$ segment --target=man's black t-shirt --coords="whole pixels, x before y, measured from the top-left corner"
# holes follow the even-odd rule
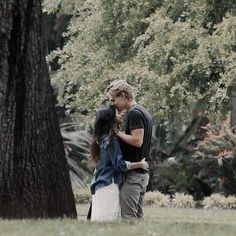
[[[135,104],[134,106],[130,108],[126,115],[125,124],[125,133],[130,135],[132,130],[137,129],[143,128],[144,132],[143,143],[141,147],[138,147],[132,146],[122,141],[121,143],[121,147],[123,158],[126,161],[134,162],[138,162],[145,158],[148,160],[150,148],[152,133],[153,121],[151,116],[147,110],[143,107],[141,105]]]

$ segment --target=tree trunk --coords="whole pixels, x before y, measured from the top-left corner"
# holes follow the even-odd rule
[[[76,217],[75,203],[65,156],[64,149],[54,105],[43,45],[41,29],[41,19],[42,13],[40,0],[0,0],[0,217],[5,218],[41,218]]]

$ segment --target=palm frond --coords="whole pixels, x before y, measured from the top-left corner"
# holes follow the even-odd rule
[[[89,185],[92,178],[93,172],[92,167],[91,169],[89,157],[90,151],[91,136],[88,131],[80,129],[78,125],[73,123],[65,123],[61,125],[61,134],[63,138],[64,146],[69,169],[73,188],[75,189],[82,188],[87,188]]]

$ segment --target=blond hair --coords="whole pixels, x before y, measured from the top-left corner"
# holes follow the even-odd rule
[[[107,95],[110,96],[119,96],[123,93],[126,98],[131,99],[133,100],[135,96],[135,90],[131,85],[126,82],[128,81],[122,80],[114,80],[107,88]]]

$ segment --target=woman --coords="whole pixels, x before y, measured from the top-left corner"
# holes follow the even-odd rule
[[[115,220],[118,218],[120,210],[119,197],[119,187],[123,180],[122,172],[126,172],[130,169],[134,169],[139,168],[147,169],[149,164],[144,160],[138,162],[132,163],[123,161],[118,139],[115,134],[114,130],[115,130],[120,119],[117,113],[116,117],[116,110],[115,106],[110,106],[102,109],[98,112],[95,123],[93,140],[91,146],[91,158],[96,164],[94,175],[91,185],[92,201],[91,221],[110,221]]]

